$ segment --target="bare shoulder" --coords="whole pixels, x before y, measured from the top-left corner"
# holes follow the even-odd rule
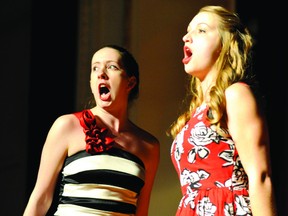
[[[132,146],[134,146],[132,151],[137,155],[143,160],[147,162],[149,161],[149,159],[153,158],[153,160],[158,160],[160,149],[160,143],[159,141],[154,135],[142,128],[141,128],[133,123],[132,122],[132,127],[130,131],[129,141],[130,139]]]
[[[138,126],[134,124],[133,123],[133,127],[134,135],[139,138],[136,139],[139,139],[145,142],[146,143],[148,143],[154,145],[159,145],[159,141],[154,135],[142,128],[141,128]]]
[[[84,140],[83,134],[84,134],[78,118],[73,114],[66,114],[59,116],[54,122],[52,126],[49,131],[46,141],[46,146],[52,146],[56,149],[57,148],[59,152],[66,152],[70,155],[78,151],[82,148]]]
[[[255,108],[257,107],[257,103],[256,98],[250,86],[244,83],[238,82],[240,83],[235,83],[230,86],[226,89],[225,94],[227,106],[228,110],[230,107],[234,109],[242,109],[246,107],[251,108]]]
[[[226,100],[228,101],[232,101],[236,102],[237,100],[241,100],[246,98],[248,97],[252,97],[253,99],[253,93],[251,89],[248,85],[244,83],[238,82],[239,83],[235,83],[228,87],[225,92]]]
[[[255,117],[259,116],[260,112],[260,106],[258,106],[257,100],[252,90],[249,85],[242,83],[238,82],[240,83],[235,83],[227,88],[225,92],[226,100],[226,108],[227,114],[230,119],[238,117],[237,119],[238,123],[241,117],[242,120],[249,121],[247,120],[252,119]]]
[[[77,117],[73,114],[65,114],[63,115],[62,115],[57,118],[56,119],[53,124],[53,127],[57,127],[58,129],[62,128],[64,129],[68,129],[73,127],[77,125],[79,125],[79,121]]]
[[[78,118],[73,114],[65,114],[58,117],[57,117],[52,126],[50,129],[50,134],[52,133],[55,135],[61,135],[68,134],[80,125]]]
[[[160,143],[158,139],[152,134],[144,129],[134,124],[133,125],[133,130],[132,128],[133,133],[132,138],[133,139],[131,145],[132,143],[133,148],[130,148],[131,151],[140,158],[141,158],[143,162],[144,162],[147,169],[152,171],[152,173],[156,172],[159,163],[160,155]]]

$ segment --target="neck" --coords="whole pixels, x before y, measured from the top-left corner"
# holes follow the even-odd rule
[[[102,126],[108,128],[113,133],[118,133],[122,131],[126,130],[126,129],[130,123],[130,122],[128,118],[128,114],[126,110],[122,112],[120,111],[113,113],[108,111],[104,109],[102,109],[96,106],[97,107],[92,108],[91,110],[96,117],[96,121],[101,125],[98,126]]]

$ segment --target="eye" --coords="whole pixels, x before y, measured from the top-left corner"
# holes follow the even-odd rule
[[[198,33],[206,33],[206,30],[205,29],[199,28],[198,31]]]
[[[98,71],[100,69],[96,66],[93,66],[92,69],[92,71]]]
[[[115,70],[120,70],[118,67],[118,66],[111,64],[112,65],[108,65],[107,68],[108,70],[117,71]]]

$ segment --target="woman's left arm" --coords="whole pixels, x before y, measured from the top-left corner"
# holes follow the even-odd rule
[[[244,168],[248,176],[249,182],[249,194],[253,216],[276,216],[276,207],[271,176],[271,170],[269,145],[269,135],[265,116],[261,110],[253,93],[249,86],[242,83],[236,83],[227,88],[225,93],[226,97],[226,106],[228,121],[228,129],[234,141]]]
[[[145,165],[146,172],[145,175],[145,184],[140,193],[140,195],[138,199],[137,211],[136,216],[148,216],[150,203],[151,194],[153,187],[160,160],[160,144],[158,140],[156,138],[152,137],[152,139],[150,139],[149,143],[146,143],[146,149],[142,151]]]

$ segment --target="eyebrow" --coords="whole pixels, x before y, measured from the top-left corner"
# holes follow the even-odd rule
[[[106,60],[108,61],[104,61],[104,63],[112,63],[110,62],[115,63],[119,64],[119,62],[114,60]],[[103,62],[97,61],[96,62],[92,62],[92,64],[100,64]]]
[[[202,22],[198,23],[195,27],[195,28],[200,26],[203,25],[204,25],[211,29],[212,28],[208,23],[204,22]],[[191,25],[189,25],[187,29],[187,32],[191,30]]]
[[[207,25],[209,27],[211,26],[206,22],[201,22],[197,24],[197,26],[202,25]]]

